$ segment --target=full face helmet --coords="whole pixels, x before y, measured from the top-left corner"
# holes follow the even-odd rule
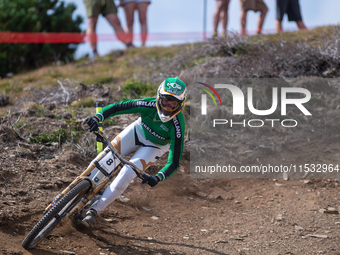
[[[156,103],[157,111],[160,118],[162,122],[167,122],[177,115],[181,110],[187,95],[186,84],[177,77],[175,78],[168,78],[163,81],[160,85],[158,89]]]

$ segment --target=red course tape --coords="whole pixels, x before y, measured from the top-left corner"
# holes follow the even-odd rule
[[[99,34],[87,37],[84,33],[37,33],[15,32],[0,32],[0,43],[80,43],[87,42],[110,41],[118,41],[116,34]],[[202,40],[206,37],[206,33],[198,32],[192,32],[190,33],[183,32],[179,33],[150,33],[146,36],[148,41],[160,41],[183,40],[193,40],[198,41]],[[123,41],[127,41],[128,36],[125,34],[121,37]],[[135,34],[134,37],[135,37],[134,42],[136,39],[140,41],[140,34]]]

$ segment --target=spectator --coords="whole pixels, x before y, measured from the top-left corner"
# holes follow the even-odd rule
[[[133,33],[134,13],[136,9],[138,12],[140,25],[141,27],[141,34],[142,46],[144,47],[146,42],[148,30],[147,27],[147,13],[148,5],[149,5],[151,1],[149,0],[120,0],[120,2],[119,6],[122,6],[124,9],[126,18],[127,28],[128,37],[128,41],[132,43],[133,39]]]
[[[288,20],[291,21],[295,21],[300,31],[301,30],[307,29],[307,28],[302,20],[301,12],[300,9],[299,0],[276,0],[277,8],[276,29],[277,33],[281,32],[283,31],[282,24],[283,17],[286,13],[288,16]]]
[[[247,20],[247,12],[251,10],[255,11],[256,12],[260,11],[260,15],[258,19],[257,26],[257,34],[261,34],[262,33],[262,29],[266,15],[268,11],[268,9],[266,5],[263,0],[240,0],[241,6],[241,15],[240,19],[241,25],[241,33],[243,34],[247,34],[246,26]]]
[[[228,15],[228,8],[230,0],[216,0],[216,7],[213,18],[214,34],[213,34],[215,38],[218,34],[217,29],[218,29],[219,21],[222,25],[222,31],[221,36],[224,37],[225,37],[227,33]]]
[[[97,44],[96,27],[99,14],[102,14],[107,20],[113,28],[115,32],[118,39],[124,43],[127,47],[131,47],[131,43],[126,43],[126,35],[122,27],[119,19],[117,15],[117,8],[113,0],[84,0],[86,7],[88,19],[88,26],[86,31],[86,35],[89,41],[90,41],[90,45],[92,49],[94,57],[99,56],[97,50]]]

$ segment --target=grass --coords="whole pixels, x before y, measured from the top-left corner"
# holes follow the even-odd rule
[[[248,37],[237,37],[191,44],[177,45],[169,47],[157,47],[137,48],[112,52],[96,60],[81,59],[67,65],[49,65],[36,70],[17,74],[10,78],[0,79],[0,94],[8,95],[13,105],[0,108],[0,117],[12,110],[13,106],[19,111],[31,110],[30,116],[39,117],[43,116],[55,120],[65,121],[66,125],[50,133],[44,133],[36,134],[33,126],[28,119],[20,120],[13,127],[34,143],[62,143],[77,146],[77,150],[83,150],[84,155],[88,153],[87,149],[89,141],[93,142],[91,136],[86,137],[81,126],[83,120],[95,112],[94,104],[98,98],[92,94],[84,94],[73,97],[73,101],[62,109],[53,109],[40,100],[44,97],[60,90],[61,86],[57,80],[67,83],[65,87],[76,93],[80,82],[88,86],[97,83],[111,89],[110,100],[117,101],[127,99],[155,96],[159,84],[164,78],[172,76],[183,76],[199,78],[204,77],[210,78],[215,77],[219,78],[218,71],[224,77],[246,78],[260,77],[291,77],[311,75],[326,72],[337,74],[340,67],[337,58],[338,54],[333,54],[332,50],[337,48],[334,38],[339,38],[340,26],[319,27],[313,30],[290,32],[268,35],[259,35]],[[324,103],[320,97],[312,97],[311,105],[320,106]],[[117,124],[112,118],[104,121],[104,126],[112,126]],[[182,111],[189,119],[189,101]],[[254,95],[260,98],[266,91],[260,91]],[[231,106],[232,100],[227,100],[224,105]],[[329,51],[325,45],[331,45]],[[40,94],[42,98],[35,98]]]
[[[314,29],[310,30],[303,30],[291,32],[285,32],[276,34],[272,34],[261,36],[262,35],[257,35],[252,38],[252,40],[256,41],[263,37],[264,41],[264,42],[269,41],[277,42],[278,41],[286,41],[295,42],[302,41],[306,42],[311,45],[318,46],[320,46],[321,42],[321,39],[325,39],[330,38],[335,33],[333,32],[339,31],[340,27],[340,26],[327,26],[325,27],[318,27]]]
[[[86,98],[80,99],[76,101],[73,101],[71,104],[72,107],[79,108],[86,108],[93,107],[94,103],[95,105],[95,101],[92,97],[88,97]]]
[[[47,111],[43,105],[31,103],[30,105],[29,103],[28,109],[29,109],[35,113],[33,114],[37,117],[41,117],[46,115],[47,113]]]
[[[208,45],[213,49],[214,45],[209,42],[203,42],[203,43],[176,45],[168,47],[155,47],[137,48],[120,51],[115,51],[94,61],[87,59],[81,59],[67,65],[52,65],[43,67],[34,71],[24,72],[15,75],[11,78],[0,79],[0,94],[8,94],[11,102],[23,97],[26,92],[28,98],[38,91],[50,91],[54,88],[59,87],[57,79],[63,78],[64,79],[69,78],[73,80],[84,84],[88,86],[94,83],[104,84],[114,90],[119,87],[123,88],[125,98],[154,95],[155,89],[161,80],[167,76],[179,75],[183,70],[189,70],[194,67],[203,65],[215,56],[228,57],[228,54],[222,52],[224,48],[220,51],[216,50],[216,56],[205,49]],[[236,41],[234,45],[228,46],[233,48],[233,54],[237,57],[252,55],[256,56],[259,47],[268,47],[267,43],[274,42],[303,42],[312,46],[318,46],[327,39],[331,40],[334,34],[339,33],[340,26],[328,26],[305,31],[287,32],[269,35],[257,35],[244,39],[244,42]],[[86,107],[91,103],[91,99],[85,99],[75,104],[75,107]],[[237,62],[232,68],[243,68]],[[257,43],[255,47],[251,46],[253,42]]]
[[[60,129],[52,131],[50,134],[46,133],[41,133],[35,137],[31,136],[28,137],[30,142],[33,143],[38,143],[42,144],[47,143],[63,143],[67,140],[72,140],[76,138],[76,134],[75,132],[66,130],[62,128],[60,128]]]
[[[126,83],[123,88],[123,94],[122,99],[124,100],[136,98],[151,97],[155,95],[157,91],[157,87],[155,85],[135,80],[133,80]]]

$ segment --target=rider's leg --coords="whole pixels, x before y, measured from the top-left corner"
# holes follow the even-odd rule
[[[129,130],[128,132],[123,131],[119,136],[121,140],[120,146],[122,155],[125,155],[127,150],[124,146],[127,146],[126,142],[127,140],[135,146],[129,145],[129,148],[138,146],[139,148],[130,160],[133,163],[140,169],[144,171],[166,152],[169,150],[169,145],[162,146],[154,144],[149,141],[145,139],[141,125],[141,120],[139,119],[133,124],[133,131]],[[129,166],[125,165],[115,179],[111,184],[104,192],[100,200],[97,201],[92,207],[99,212],[101,211],[121,195],[125,190],[136,175],[135,173]]]
[[[99,212],[101,211],[110,204],[122,194],[131,182],[136,176],[135,172],[129,166],[125,165],[115,179],[111,184],[105,191],[101,198],[98,202],[93,205],[93,209]],[[134,163],[138,168],[144,171],[150,166],[167,151],[169,150],[169,145],[164,145],[166,146],[161,146],[157,148],[151,147],[140,147],[131,159],[130,162]]]
[[[138,148],[140,146],[136,145],[134,133],[137,126],[140,125],[140,122],[136,121],[135,122],[131,124],[126,128],[118,135],[115,138],[111,143],[114,148],[122,155],[125,155]],[[102,196],[100,200],[96,201],[96,202],[92,208],[87,212],[85,217],[82,222],[85,226],[89,227],[95,225],[95,221],[98,213],[97,210],[98,210],[96,205],[99,201],[99,206],[104,208],[106,205],[106,198]],[[98,155],[94,160],[98,160],[103,156],[104,152],[104,151]],[[108,188],[104,191],[104,194],[111,193],[110,191],[110,187],[106,187]],[[122,172],[123,168],[121,171]]]

